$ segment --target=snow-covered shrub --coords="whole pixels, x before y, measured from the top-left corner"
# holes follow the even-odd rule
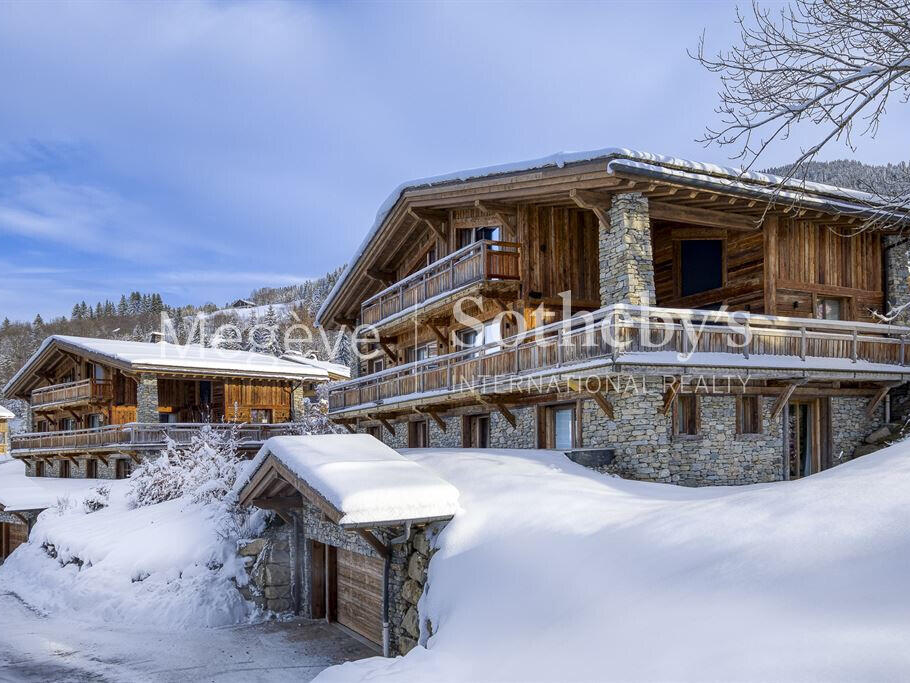
[[[67,496],[57,497],[56,505],[55,503],[54,507],[56,510],[58,515],[63,515],[67,513],[74,508],[74,503],[71,497]]]
[[[331,421],[328,416],[328,401],[323,398],[313,402],[307,397],[303,403],[303,412],[295,424],[295,432],[300,435],[316,435],[341,433],[343,429]]]
[[[236,427],[227,431],[215,430],[210,425],[203,425],[186,446],[178,446],[174,441],[169,439],[164,450],[158,458],[146,461],[136,468],[130,478],[129,504],[134,508],[155,504],[185,496],[198,503],[205,503],[223,500],[235,482],[238,468],[242,461],[238,453],[238,439]]]
[[[110,497],[110,486],[103,484],[93,489],[87,494],[83,500],[83,507],[86,514],[98,511],[108,506]]]

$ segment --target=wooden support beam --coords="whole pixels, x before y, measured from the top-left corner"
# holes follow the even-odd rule
[[[668,415],[678,397],[681,387],[682,382],[678,381],[670,385],[665,392],[661,411],[664,416]]]
[[[440,344],[444,346],[448,344],[448,337],[440,331],[436,325],[428,322],[427,327],[433,332]]]
[[[708,209],[661,202],[649,202],[649,218],[689,223],[740,231],[757,231],[760,227],[755,218],[750,216],[712,209]]]
[[[447,218],[446,212],[417,208],[409,208],[407,212],[412,218],[419,222],[423,222],[444,241],[447,241],[447,234],[445,229],[445,225]]]
[[[385,353],[391,361],[396,362],[398,361],[397,354],[389,347],[388,343],[380,341],[380,347]]]
[[[369,530],[360,528],[355,530],[358,535],[359,535],[384,559],[388,557],[388,548]]]
[[[513,429],[516,428],[517,422],[515,417],[513,413],[502,403],[497,402],[495,405],[504,418],[508,421]]]
[[[141,463],[141,459],[139,455],[135,453],[129,453],[129,456],[132,461],[137,465]]]
[[[268,498],[257,498],[252,500],[251,504],[262,509],[271,510],[288,510],[302,507],[303,501],[302,497],[299,493],[294,495]]]
[[[393,284],[397,281],[396,274],[394,271],[388,271],[375,268],[367,268],[366,273],[368,277],[378,281],[387,287]]]
[[[353,434],[357,433],[356,432],[355,428],[351,426],[352,425],[346,422],[342,424],[348,431],[349,433]]]
[[[571,189],[568,194],[578,207],[589,210],[595,213],[600,223],[605,229],[609,229],[611,225],[609,217],[609,213],[611,202],[609,195],[603,195],[599,193],[587,190]]]
[[[781,392],[772,407],[770,419],[772,420],[776,419],[785,406],[789,401],[793,394],[800,385],[805,383],[805,379],[798,382],[794,382],[786,386]]]
[[[768,214],[765,218],[763,229],[764,247],[763,272],[764,306],[765,315],[777,315],[777,280],[779,271],[778,266],[778,234],[779,220],[776,215]]]
[[[500,222],[504,226],[514,226],[517,215],[517,211],[515,207],[495,202],[479,200],[475,200],[475,207],[487,213],[494,215]]]
[[[417,413],[425,415],[429,415],[437,424],[442,431],[445,432],[447,431],[447,427],[445,421],[440,418],[437,412],[431,409],[423,408],[415,408],[414,409]]]
[[[608,419],[613,420],[615,419],[614,409],[611,403],[604,394],[598,391],[588,391],[583,385],[581,381],[573,379],[569,379],[567,383],[570,390],[580,393],[585,394],[594,400]]]
[[[890,383],[886,384],[883,384],[873,397],[869,401],[866,408],[866,414],[867,418],[872,418],[875,410],[878,406],[885,398],[891,389],[899,385],[896,383]]]
[[[375,418],[380,422],[391,435],[395,435],[395,429],[393,425],[386,419],[382,417]]]

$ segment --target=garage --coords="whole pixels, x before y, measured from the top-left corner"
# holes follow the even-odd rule
[[[382,645],[383,572],[384,568],[384,559],[369,556],[346,549],[312,541],[310,568],[311,572],[311,594],[310,601],[313,617],[326,619],[341,625],[376,645]]]
[[[0,559],[5,559],[20,545],[26,542],[28,537],[28,528],[25,524],[11,523],[0,523]]]

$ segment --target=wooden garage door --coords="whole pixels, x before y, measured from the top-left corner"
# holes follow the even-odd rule
[[[27,527],[23,524],[4,523],[0,525],[0,558],[5,559],[14,550],[20,545],[27,541],[28,531]]]
[[[382,644],[382,594],[383,560],[355,553],[339,548],[337,552],[337,622],[343,625],[377,644]]]

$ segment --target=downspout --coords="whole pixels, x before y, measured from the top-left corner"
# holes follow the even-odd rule
[[[392,546],[405,543],[409,540],[411,533],[411,521],[405,522],[404,533],[400,536],[393,538],[388,542],[386,556],[384,560],[383,575],[383,594],[382,609],[383,613],[382,630],[382,640],[383,656],[389,659],[390,655],[389,590],[389,582],[391,566]]]

